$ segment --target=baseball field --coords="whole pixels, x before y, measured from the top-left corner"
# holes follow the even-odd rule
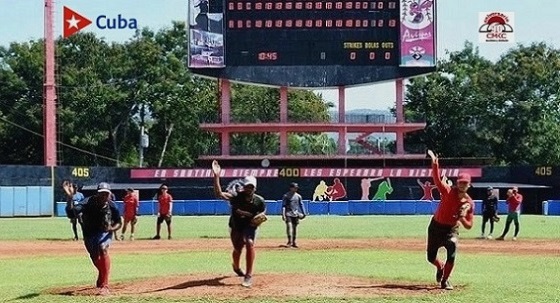
[[[338,302],[508,302],[559,302],[560,250],[560,218],[524,215],[521,219],[521,232],[518,241],[479,240],[480,216],[471,231],[461,230],[457,261],[451,280],[455,287],[453,291],[440,290],[434,280],[434,268],[425,259],[425,237],[429,216],[359,216],[351,217],[323,216],[307,217],[299,227],[298,249],[280,247],[285,243],[284,224],[279,217],[273,217],[260,228],[257,240],[257,256],[253,287],[249,289],[240,286],[241,280],[231,272],[227,217],[174,217],[174,240],[148,240],[154,235],[155,217],[140,216],[135,241],[113,242],[110,250],[112,259],[111,294],[105,297],[96,296],[94,288],[95,272],[80,241],[72,242],[70,225],[66,218],[0,219],[0,302],[85,302],[100,301],[123,302]],[[495,236],[503,230],[504,220],[496,226]],[[164,227],[162,238],[167,235]]]

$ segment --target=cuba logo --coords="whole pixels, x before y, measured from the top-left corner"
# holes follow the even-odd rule
[[[93,21],[79,13],[65,6],[63,8],[63,37],[66,38],[80,31],[93,23]],[[134,18],[128,18],[124,17],[119,13],[116,18],[105,15],[98,15],[95,20],[96,27],[102,30],[111,29],[138,29],[137,20]]]

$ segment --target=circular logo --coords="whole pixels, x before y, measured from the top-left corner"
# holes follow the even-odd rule
[[[403,5],[403,9],[404,13],[402,17],[402,23],[406,26],[412,29],[421,29],[425,28],[431,24],[433,19],[433,0],[412,0],[412,1]]]

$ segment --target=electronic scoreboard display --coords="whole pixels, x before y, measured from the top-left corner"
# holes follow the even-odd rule
[[[406,77],[435,71],[435,0],[382,0],[374,1],[338,0],[190,0],[189,39],[189,67],[193,73],[209,76],[226,78],[235,81],[302,87],[323,87],[361,84]]]
[[[399,10],[397,1],[366,1],[344,0],[322,1],[264,0],[226,0],[226,46],[227,52],[226,65],[238,66],[259,65],[399,65]]]

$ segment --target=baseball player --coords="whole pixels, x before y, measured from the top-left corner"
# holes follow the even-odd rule
[[[135,226],[137,222],[137,217],[139,205],[139,201],[134,192],[134,189],[130,188],[127,188],[125,197],[123,198],[124,210],[124,221],[120,238],[122,240],[124,240],[126,231],[127,230],[127,226],[130,222],[131,229],[130,240],[134,240]]]
[[[172,226],[171,228],[172,218],[173,198],[168,192],[168,187],[165,185],[161,185],[157,197],[159,207],[158,216],[156,224],[156,235],[152,238],[155,240],[161,239],[160,234],[161,229],[161,225],[165,220],[167,227],[168,235],[168,239],[171,240],[172,238]]]
[[[432,175],[434,182],[440,193],[441,200],[437,209],[432,218],[428,228],[427,251],[427,260],[436,267],[436,280],[440,285],[442,289],[450,290],[454,289],[449,280],[449,278],[454,266],[456,254],[458,238],[458,230],[461,223],[466,229],[471,229],[473,225],[473,218],[474,202],[466,192],[470,186],[471,178],[469,174],[461,173],[458,178],[456,186],[451,187],[443,183],[440,178],[438,157],[430,150],[428,152],[432,160]],[[442,247],[446,248],[447,254],[447,258],[445,264],[437,258],[438,249]]]
[[[306,212],[303,204],[301,195],[297,192],[299,188],[298,183],[291,183],[289,190],[282,198],[282,218],[286,225],[286,232],[288,240],[287,247],[299,248],[296,243],[297,229],[300,220],[306,218]]]
[[[494,195],[492,187],[487,187],[487,195],[482,201],[482,218],[483,216],[481,239],[492,239],[492,234],[493,234],[495,218],[497,217],[498,202],[498,198]],[[485,228],[488,221],[490,222],[490,231],[488,235],[489,236],[485,236]]]
[[[244,277],[242,284],[245,287],[252,287],[252,281],[253,267],[255,259],[255,249],[254,247],[256,232],[258,225],[253,224],[253,218],[264,215],[266,210],[264,198],[256,194],[257,181],[255,177],[251,176],[247,176],[243,181],[242,187],[228,192],[222,192],[219,178],[221,169],[217,161],[213,161],[212,168],[214,176],[213,185],[216,197],[229,201],[231,209],[231,214],[229,219],[230,237],[233,247],[232,257],[233,261],[232,267],[234,272],[239,276]],[[240,268],[240,259],[244,246],[246,250],[246,269],[245,274]]]
[[[518,192],[518,187],[513,187],[507,191],[507,197],[506,202],[508,205],[508,214],[505,225],[504,230],[501,236],[495,239],[503,242],[509,230],[511,224],[513,221],[515,228],[513,239],[511,240],[516,241],[520,229],[519,222],[519,218],[521,210],[521,205],[523,200],[523,196]]]
[[[119,229],[122,223],[120,214],[117,208],[110,201],[111,190],[108,183],[102,182],[97,185],[97,194],[87,198],[82,203],[75,205],[73,210],[77,217],[81,221],[84,243],[84,245],[94,265],[98,271],[98,277],[96,283],[100,295],[106,295],[110,292],[108,288],[111,263],[108,250],[111,242],[113,232]],[[63,187],[67,197],[71,197],[75,194],[73,188],[64,183]]]
[[[83,194],[79,191],[79,187],[75,184],[71,184],[65,180],[63,186],[72,186],[74,194],[71,196],[67,196],[67,204],[65,208],[65,212],[71,223],[74,237],[73,240],[77,242],[78,238],[77,227],[78,221],[73,210],[76,204],[82,202],[85,198]]]

